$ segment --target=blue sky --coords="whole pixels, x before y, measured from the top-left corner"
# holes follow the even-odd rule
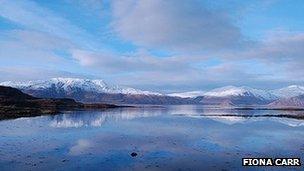
[[[230,0],[206,1],[192,0],[187,1],[179,0],[126,0],[122,1],[116,0],[15,0],[0,0],[0,81],[44,79],[55,77],[74,77],[103,79],[109,83],[130,86],[143,89],[165,92],[209,89],[226,85],[247,86],[259,88],[276,88],[292,84],[304,84],[304,0],[282,0],[244,1]]]

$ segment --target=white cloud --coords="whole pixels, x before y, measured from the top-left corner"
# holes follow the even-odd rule
[[[242,50],[235,51],[235,53],[231,53],[221,56],[224,58],[226,57],[233,58],[234,55],[236,58],[259,59],[277,62],[281,61],[285,61],[299,59],[303,59],[304,49],[304,32],[302,33],[282,32],[283,31],[275,32],[276,31],[268,33],[260,42],[258,42],[254,45]]]
[[[279,78],[283,81],[304,81],[303,73],[304,69],[304,33],[302,32],[273,31],[268,33],[262,40],[253,46],[247,48],[242,50],[234,51],[230,53],[220,54],[222,59],[237,61],[238,60],[246,60],[257,61],[266,65],[265,68],[271,68],[275,71],[272,76],[274,78]],[[248,68],[243,68],[244,71]]]
[[[117,72],[131,72],[154,71],[172,71],[176,72],[177,67],[181,71],[187,69],[187,65],[189,65],[188,59],[183,57],[174,57],[158,58],[153,56],[146,52],[139,52],[127,55],[120,56],[105,52],[106,53],[100,52],[95,52],[80,50],[72,50],[72,56],[77,60],[84,66],[91,67],[95,67],[101,69],[110,73]]]
[[[59,15],[55,12],[43,7],[32,1],[18,0],[19,1],[2,0],[0,3],[0,16],[23,27],[28,30],[32,30],[45,33],[68,40],[74,43],[83,48],[97,48],[98,44],[94,39],[94,36],[90,35],[87,31],[77,26],[67,19]]]
[[[97,68],[97,70],[111,74],[116,73],[128,73],[127,77],[124,75],[120,77],[113,77],[113,81],[122,84],[148,88],[154,87],[160,89],[179,87],[180,89],[184,89],[188,87],[197,87],[197,89],[211,85],[219,86],[220,85],[240,85],[257,86],[262,88],[272,86],[274,83],[282,85],[295,84],[301,84],[304,80],[303,76],[304,52],[304,41],[302,33],[292,33],[281,32],[270,35],[262,41],[257,43],[242,50],[235,50],[223,53],[215,53],[219,58],[221,62],[212,66],[204,65],[200,67],[195,66],[196,63],[202,63],[207,62],[212,57],[189,55],[191,56],[174,56],[163,58],[159,58],[147,53],[137,53],[127,56],[109,55],[102,53],[96,53],[85,51],[75,51],[73,54],[74,58],[78,59],[84,66]]]
[[[1,62],[0,66],[7,66],[18,65],[32,67],[49,67],[53,68],[65,66],[71,62],[56,52],[63,52],[67,53],[70,47],[71,48],[75,46],[72,43],[65,39],[58,37],[42,32],[37,31],[21,30],[11,30],[9,31],[3,31],[0,35],[3,39],[0,40],[0,56]]]
[[[113,11],[113,26],[116,32],[124,38],[133,42],[138,45],[150,48],[159,48],[179,50],[189,52],[194,50],[197,51],[215,50],[231,48],[241,45],[242,39],[243,39],[239,29],[234,25],[225,11],[208,10],[202,3],[196,0],[183,1],[181,0],[168,0],[164,1],[160,0],[142,0],[138,1],[134,0],[127,0],[123,1],[113,1],[112,5]]]

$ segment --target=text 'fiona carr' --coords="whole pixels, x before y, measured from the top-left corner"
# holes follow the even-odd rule
[[[301,163],[300,158],[274,158],[276,159],[268,158],[243,158],[242,161],[242,165],[245,166],[301,166]]]

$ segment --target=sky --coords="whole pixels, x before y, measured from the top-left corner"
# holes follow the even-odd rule
[[[109,83],[162,92],[175,92],[180,91],[203,90],[230,85],[269,89],[278,88],[294,84],[304,85],[304,0],[298,0],[216,0],[99,0],[0,0],[0,81],[19,81],[45,79],[56,77],[64,77],[102,79]]]

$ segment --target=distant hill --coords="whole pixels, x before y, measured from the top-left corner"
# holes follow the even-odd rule
[[[38,99],[34,97],[24,93],[21,91],[15,88],[8,87],[2,86],[0,86],[0,100],[3,101],[15,101],[19,100],[18,101],[29,100]]]

